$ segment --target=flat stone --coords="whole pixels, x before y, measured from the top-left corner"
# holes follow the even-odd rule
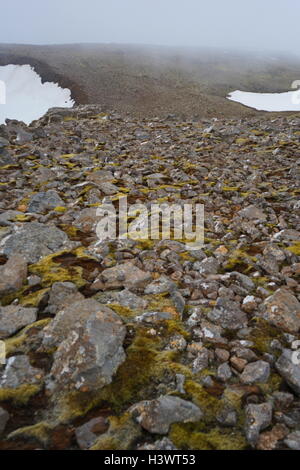
[[[202,419],[203,413],[197,406],[190,402],[177,397],[165,395],[155,400],[141,402],[132,406],[129,410],[135,420],[145,429],[149,432],[155,434],[167,434],[171,425],[172,424],[178,422],[188,423],[189,422],[196,422]]]
[[[44,374],[42,370],[31,366],[29,359],[26,355],[19,355],[8,358],[4,371],[0,377],[0,387],[7,389],[16,389],[22,385],[35,384],[41,384]]]
[[[275,364],[276,368],[279,373],[298,396],[300,396],[300,368],[299,364],[295,360],[299,354],[295,351],[290,350],[285,348],[283,352]]]
[[[128,263],[120,264],[111,268],[106,269],[100,274],[100,279],[104,286],[104,290],[123,287],[130,289],[142,289],[152,280],[152,276],[149,272],[145,272],[140,269],[133,264],[129,262]],[[97,280],[93,283],[96,284]]]
[[[260,432],[266,428],[271,424],[272,418],[272,405],[268,402],[259,405],[253,404],[249,404],[246,408],[246,417],[245,430],[247,439],[250,444],[255,447],[259,437]]]
[[[257,382],[261,383],[265,383],[268,381],[270,374],[270,366],[268,362],[263,361],[259,360],[260,361],[253,362],[246,365],[240,377],[241,382],[247,384],[251,384]]]
[[[46,225],[35,222],[31,222],[29,223],[25,223],[20,227],[15,227],[14,232],[0,241],[0,254],[4,254],[8,257],[16,253],[21,253],[28,263],[32,264],[38,262],[43,257],[64,249],[70,249],[77,245],[70,241],[64,232],[53,225]]]
[[[37,318],[37,308],[25,308],[21,306],[17,305],[10,305],[2,308],[0,305],[0,340],[8,337],[22,328],[30,324],[35,322]]]
[[[27,277],[27,263],[23,256],[19,254],[15,254],[10,257],[5,265],[0,266],[0,296],[4,296],[11,293],[18,291],[22,286],[24,281]]]
[[[64,207],[65,203],[64,202],[55,190],[50,190],[46,192],[40,192],[32,196],[31,200],[29,202],[28,208],[28,212],[37,213],[43,214],[57,207]]]
[[[208,315],[209,320],[213,321],[219,325],[223,328],[236,330],[247,326],[247,317],[246,313],[241,310],[239,303],[229,300],[225,298],[219,297],[214,308]]]
[[[297,333],[300,328],[300,304],[297,298],[284,288],[280,288],[272,295],[266,298],[263,304],[263,310],[262,314],[265,319],[271,324],[281,329],[290,333]]]

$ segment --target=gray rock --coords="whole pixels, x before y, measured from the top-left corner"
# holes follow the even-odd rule
[[[253,362],[246,365],[240,377],[241,382],[245,384],[252,384],[257,382],[261,383],[265,383],[268,381],[270,374],[270,367],[269,363],[261,360]]]
[[[25,308],[21,306],[17,305],[10,305],[2,308],[0,305],[0,339],[6,338],[10,336],[25,326],[35,322],[37,318],[37,308]]]
[[[177,397],[165,395],[158,398],[159,399],[148,401],[143,401],[132,406],[129,410],[135,420],[145,429],[149,432],[155,434],[167,434],[172,423],[181,422],[185,423],[190,422],[196,422],[202,419],[203,413],[197,406],[190,402],[181,399]]]
[[[228,427],[232,427],[236,426],[237,422],[237,415],[236,411],[232,408],[225,406],[216,416],[216,418],[218,422],[221,426]]]
[[[40,369],[32,367],[29,361],[29,358],[25,355],[21,355],[17,356],[13,356],[8,359],[3,373],[0,377],[0,387],[7,389],[16,389],[21,386],[30,384],[32,385],[36,384],[41,384],[44,374],[44,372]]]
[[[262,221],[266,221],[266,216],[264,212],[259,208],[254,205],[251,205],[247,207],[238,212],[238,215],[243,218],[253,221],[254,220]]]
[[[162,321],[171,320],[173,317],[171,313],[167,312],[154,312],[150,311],[152,312],[146,312],[141,315],[135,317],[135,321],[139,322],[152,323],[156,324],[157,323]]]
[[[155,441],[153,444],[145,444],[139,447],[138,446],[138,450],[166,450],[164,451],[178,450],[172,442],[171,440],[166,437],[165,437],[160,440]]]
[[[22,215],[22,212],[13,210],[7,210],[9,211],[2,212],[0,215],[0,227],[3,226],[10,226],[14,224],[12,223],[15,223],[16,216],[18,215]]]
[[[185,304],[186,304],[185,300],[179,291],[175,290],[175,291],[171,293],[171,298],[173,302],[177,312],[182,316],[183,313],[185,308]]]
[[[271,424],[272,418],[272,405],[269,403],[258,404],[260,405],[253,404],[249,404],[246,408],[246,418],[245,429],[246,437],[251,446],[255,447],[259,437],[260,432],[265,429]]]
[[[232,329],[236,330],[247,326],[247,317],[246,313],[241,310],[239,303],[221,297],[217,299],[216,305],[212,311],[208,314],[208,318],[219,325],[223,328],[227,329]]]
[[[65,306],[67,306],[81,300],[84,300],[84,296],[79,292],[75,284],[68,282],[57,282],[52,285],[49,295],[48,305],[46,311],[52,314],[55,314],[61,309]]]
[[[98,437],[100,435],[104,433],[108,430],[109,425],[107,419],[102,417],[98,417],[92,419],[86,423],[81,426],[77,428],[75,432],[77,443],[81,449],[88,449],[94,444]]]
[[[72,248],[77,245],[70,241],[65,233],[53,225],[46,225],[34,222],[24,224],[20,227],[15,227],[14,232],[0,241],[0,253],[9,256],[16,253],[21,253],[27,261],[29,263],[36,263],[41,258],[48,255],[63,249]]]
[[[146,286],[145,290],[144,291],[145,294],[154,294],[169,293],[173,292],[176,288],[176,284],[172,281],[167,277],[167,276],[163,275],[161,277],[155,280]]]
[[[263,309],[262,314],[265,319],[271,324],[280,328],[285,331],[292,333],[297,333],[300,328],[300,304],[296,297],[289,292],[285,288],[280,288],[272,295],[266,298],[262,305]]]
[[[10,257],[5,265],[0,266],[0,296],[4,296],[11,293],[18,291],[22,287],[23,283],[27,276],[27,263],[23,256],[18,254],[10,256]]]
[[[296,431],[289,434],[284,441],[285,444],[292,450],[300,450],[300,431]]]
[[[0,436],[4,431],[6,427],[8,421],[10,417],[8,412],[4,409],[0,407]]]
[[[123,287],[130,289],[144,289],[147,284],[152,280],[151,273],[143,271],[130,262],[128,262],[104,270],[101,274],[100,279],[104,286],[104,290]],[[97,285],[97,279],[94,284]]]
[[[279,373],[298,396],[300,396],[300,367],[298,363],[294,361],[295,354],[296,356],[298,352],[287,349],[285,349],[281,355],[275,365],[277,370]]]
[[[225,362],[219,366],[217,370],[217,378],[223,382],[225,382],[231,378],[232,376],[232,372],[230,367],[228,363],[226,362]]]
[[[47,388],[50,394],[55,394],[61,392],[68,392],[76,390],[93,392],[111,383],[112,379],[118,368],[124,361],[126,356],[123,347],[123,342],[125,338],[126,330],[119,316],[106,307],[99,304],[95,312],[89,312],[86,319],[82,318],[83,321],[74,322],[72,330],[68,333],[64,332],[65,339],[62,341],[54,355],[54,361],[47,384]],[[97,303],[96,301],[90,300],[86,302]],[[82,305],[85,301],[76,303]]]
[[[55,190],[50,190],[46,192],[40,192],[32,196],[28,206],[28,212],[37,213],[43,214],[57,207],[64,207],[65,205],[64,201],[63,201]]]
[[[124,290],[118,292],[116,291],[110,291],[102,293],[98,293],[93,297],[101,303],[106,304],[118,304],[124,307],[131,309],[144,309],[147,307],[148,303],[146,300],[127,289],[122,289]]]
[[[212,257],[209,257],[201,261],[196,261],[193,266],[193,269],[197,271],[201,274],[217,274],[219,267],[219,263],[216,258]]]

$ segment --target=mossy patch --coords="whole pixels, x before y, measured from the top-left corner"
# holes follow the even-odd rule
[[[133,421],[132,417],[127,413],[119,418],[115,417],[110,417],[110,426],[108,431],[97,439],[96,443],[92,446],[91,450],[127,450],[132,449],[136,440],[139,438],[142,433],[141,427]]]
[[[48,423],[43,421],[33,425],[20,428],[9,434],[8,439],[27,439],[35,441],[45,446],[48,444],[53,427]]]
[[[300,241],[296,241],[298,242],[292,243],[294,244],[290,246],[286,249],[295,255],[300,256]]]
[[[26,405],[32,396],[36,395],[41,389],[41,385],[26,384],[14,389],[10,388],[0,388],[0,402],[11,400],[18,405]]]
[[[202,432],[202,425],[190,423],[184,424],[176,424],[178,423],[172,425],[169,437],[176,447],[182,450],[242,450],[248,447],[246,440],[242,433],[234,430],[222,430],[218,428],[214,428],[207,432]]]

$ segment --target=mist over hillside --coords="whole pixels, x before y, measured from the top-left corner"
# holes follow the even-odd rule
[[[50,46],[0,44],[0,65],[17,64],[31,64],[44,81],[53,81],[64,87],[69,88],[77,104],[101,104],[104,110],[133,113],[138,116],[150,116],[174,114],[187,118],[245,116],[255,113],[252,109],[230,102],[226,98],[227,94],[236,89],[257,92],[283,92],[289,90],[293,81],[300,77],[300,59],[292,55],[258,53],[216,49],[212,48],[180,48],[160,46],[96,44],[48,45]]]

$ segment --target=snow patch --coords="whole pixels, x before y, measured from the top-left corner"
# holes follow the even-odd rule
[[[50,82],[42,83],[41,78],[30,65],[8,65],[6,66],[0,66],[0,83],[5,84],[6,94],[5,99],[0,100],[0,124],[5,123],[5,118],[20,120],[28,124],[44,115],[51,107],[71,107],[75,104],[71,97],[71,93],[69,89],[62,89],[58,84]]]
[[[257,109],[257,110],[273,112],[286,111],[300,111],[300,90],[286,92],[284,93],[260,93],[246,92],[238,90],[230,93],[227,98],[232,101],[238,102],[246,106]]]

